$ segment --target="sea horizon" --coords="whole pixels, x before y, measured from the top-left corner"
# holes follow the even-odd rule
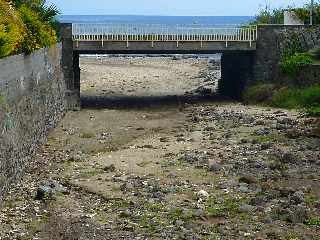
[[[150,15],[134,15],[136,14],[128,15],[119,15],[115,14],[111,15],[82,15],[80,14],[78,15],[62,14],[57,17],[60,22],[65,23],[100,23],[123,24],[162,24],[166,25],[181,24],[186,24],[215,25],[238,25],[247,23],[255,18],[253,16],[178,16]]]

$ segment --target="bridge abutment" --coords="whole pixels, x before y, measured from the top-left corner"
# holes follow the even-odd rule
[[[73,46],[72,31],[72,24],[60,24],[60,33],[62,45],[62,63],[61,61],[65,81],[66,89],[66,99],[67,109],[72,110],[76,110],[80,108],[80,77],[79,58],[79,54],[74,52]]]
[[[237,100],[241,99],[242,94],[244,89],[249,82],[252,81],[253,75],[255,57],[255,53],[249,52],[237,52],[229,53],[231,52],[226,52],[222,54],[221,61],[221,79],[219,83],[219,92],[223,95]]]

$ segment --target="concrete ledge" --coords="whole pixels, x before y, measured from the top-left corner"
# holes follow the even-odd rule
[[[156,41],[152,43],[151,41],[132,41],[128,42],[122,41],[110,41],[102,43],[101,41],[73,41],[73,50],[82,53],[103,52],[107,53],[114,52],[136,52],[151,53],[155,52],[160,53],[182,53],[186,52],[195,53],[201,53],[205,52],[210,53],[214,53],[234,51],[256,51],[256,43],[253,41],[251,47],[249,42],[194,42],[189,41],[169,42],[158,42]]]

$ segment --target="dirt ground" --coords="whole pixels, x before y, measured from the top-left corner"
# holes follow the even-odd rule
[[[220,74],[218,64],[206,59],[138,58],[121,58],[81,58],[81,91],[83,107],[81,111],[68,112],[58,127],[50,133],[47,143],[40,148],[21,183],[14,187],[7,197],[3,207],[0,211],[0,239],[132,239],[301,239],[320,240],[320,136],[319,119],[308,118],[299,112],[245,105],[221,100],[213,94]]]

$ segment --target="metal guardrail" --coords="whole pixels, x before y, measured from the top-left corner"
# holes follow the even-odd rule
[[[218,25],[209,26],[199,25],[164,25],[150,24],[128,25],[96,24],[81,23],[81,24],[74,23],[72,27],[73,40],[77,42],[82,41],[101,41],[103,46],[103,42],[114,41],[122,41],[126,42],[135,41],[147,41],[156,42],[160,41],[164,42],[171,41],[177,42],[184,41],[211,42],[226,42],[226,46],[228,42],[249,42],[251,44],[257,40],[257,26]]]

